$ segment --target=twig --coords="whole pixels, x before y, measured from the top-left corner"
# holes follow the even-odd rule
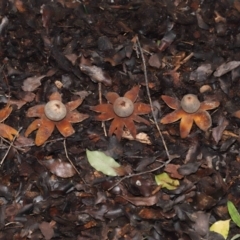
[[[86,184],[85,180],[81,177],[80,173],[71,160],[68,155],[67,149],[66,146],[66,140],[65,138],[63,142],[64,148],[64,149],[66,157],[72,166],[81,178],[85,184]]]
[[[185,58],[175,67],[173,71],[177,71],[181,66],[182,65],[186,63],[186,62],[190,60],[190,58],[195,54],[193,52],[191,53]]]
[[[11,148],[12,147],[15,140],[18,135],[22,129],[22,127],[20,127],[17,133],[14,137],[7,150],[0,163],[0,167],[1,167],[7,156]]]
[[[172,155],[174,156],[170,156],[172,157],[168,159],[170,160],[168,160],[161,165],[153,169],[138,173],[132,174],[125,176],[118,181],[112,186],[107,190],[109,191],[115,187],[116,186],[120,184],[123,180],[136,176],[142,175],[153,172],[162,168],[163,167],[164,167],[172,161],[173,159],[178,157],[178,155]]]
[[[102,85],[100,81],[98,84],[99,99],[99,103],[102,104]],[[102,127],[104,132],[105,138],[107,135],[106,128],[105,123],[106,122],[102,121]]]
[[[22,148],[14,145],[11,146],[20,151],[24,151],[26,150]],[[2,137],[0,137],[2,141],[7,142],[5,143],[11,144],[11,142],[7,140]],[[0,149],[4,149],[8,148],[8,146],[1,146]],[[34,144],[31,145],[34,146]]]
[[[149,100],[150,105],[153,118],[155,125],[158,131],[163,143],[168,159],[169,162],[170,160],[171,162],[172,158],[170,155],[165,141],[159,126],[157,122],[156,116],[155,116],[152,102],[150,94],[150,92],[148,84],[149,84],[147,74],[146,64],[143,52],[138,37],[136,37],[137,46],[138,46],[142,60],[143,65],[144,75],[146,86],[147,93]]]

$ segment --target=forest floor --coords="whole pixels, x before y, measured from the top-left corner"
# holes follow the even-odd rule
[[[236,0],[209,1],[153,0],[101,0],[74,1],[70,0],[0,0],[0,160],[0,239],[8,240],[17,239],[111,240],[126,239],[172,240],[225,239],[222,235],[209,230],[211,225],[218,221],[230,219],[227,206],[229,200],[240,210],[240,60],[240,2]],[[62,103],[67,115],[59,120],[51,119],[44,113],[45,106],[52,99]],[[231,220],[228,240],[240,232],[239,227]],[[191,104],[194,110],[187,111]],[[118,108],[127,115],[118,112]]]

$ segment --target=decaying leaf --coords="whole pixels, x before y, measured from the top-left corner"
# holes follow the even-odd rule
[[[93,82],[98,82],[102,83],[107,86],[111,86],[112,84],[112,80],[110,76],[104,71],[99,67],[92,65],[94,66],[91,66],[80,63],[79,68],[80,66],[80,70],[90,77]]]
[[[217,143],[217,145],[220,140],[225,129],[229,123],[229,122],[224,116],[220,116],[220,118],[218,120],[218,126],[212,129],[212,135],[216,143]]]
[[[103,152],[99,151],[91,151],[87,149],[86,151],[87,157],[88,160],[91,166],[98,171],[99,171],[109,176],[117,176],[119,175],[117,169],[121,167],[122,166],[118,163],[112,158],[104,154]]]
[[[180,185],[179,181],[170,177],[169,176],[167,173],[162,173],[158,175],[155,175],[155,180],[157,184],[158,185],[159,185],[163,188],[167,188],[169,190],[174,190]]]
[[[41,75],[43,76],[38,76],[30,77],[24,80],[22,88],[24,91],[28,91],[30,92],[36,90],[40,85],[41,87],[41,80],[47,75]]]
[[[209,63],[205,63],[207,64],[202,64],[195,70],[191,72],[190,76],[190,80],[193,80],[199,82],[204,81],[211,75],[213,71],[212,69],[212,65]]]
[[[180,166],[181,165],[171,164],[167,164],[167,165],[164,170],[165,172],[169,173],[170,177],[177,179],[182,179],[183,177],[183,175],[179,174],[178,171],[177,171]]]
[[[149,58],[149,64],[151,67],[160,68],[161,66],[161,58],[160,54],[157,54],[157,53],[153,55]]]
[[[59,177],[65,178],[69,178],[75,175],[76,173],[75,169],[74,168],[70,163],[63,161],[60,159],[56,159],[50,158],[52,159],[47,159],[43,161],[41,161],[42,166],[43,165],[49,169],[49,171]]]
[[[136,138],[134,138],[128,130],[124,130],[122,135],[122,139],[123,138],[130,140],[135,140],[142,143],[149,145],[151,145],[152,144],[149,137],[146,133],[141,132],[136,135]]]
[[[216,222],[210,227],[210,231],[212,231],[216,232],[220,234],[221,234],[226,240],[229,232],[230,223],[230,219],[228,220],[221,221],[221,220]]]
[[[148,197],[138,197],[122,196],[122,197],[134,205],[139,206],[151,206],[157,203],[159,196],[159,194],[157,193],[153,195]]]
[[[46,240],[48,240],[52,239],[53,235],[54,237],[54,232],[53,228],[56,223],[55,221],[49,222],[51,223],[47,222],[43,221],[45,222],[43,222],[39,224],[39,228],[44,236]]]
[[[224,63],[218,67],[214,73],[214,76],[217,77],[221,77],[223,75],[236,68],[239,66],[240,66],[240,61],[231,61],[227,63]]]

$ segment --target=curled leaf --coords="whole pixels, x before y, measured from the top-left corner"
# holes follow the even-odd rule
[[[174,179],[173,179],[166,173],[161,173],[163,174],[155,175],[155,180],[157,184],[157,185],[161,185],[163,189],[164,188],[167,188],[169,190],[175,190],[179,185],[180,184],[178,180]]]
[[[110,76],[100,68],[96,66],[93,65],[93,66],[86,65],[81,63],[79,66],[81,71],[90,77],[93,82],[98,82],[102,83],[107,86],[111,86],[112,84],[112,80]]]

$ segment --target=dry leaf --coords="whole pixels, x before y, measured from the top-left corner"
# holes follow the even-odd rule
[[[44,160],[40,162],[42,164],[49,169],[49,171],[59,177],[65,178],[69,178],[75,175],[76,173],[75,169],[74,168],[70,163],[62,161],[63,160],[57,159],[47,159],[49,160]]]
[[[38,76],[30,77],[24,80],[22,88],[25,91],[29,91],[31,92],[35,90],[40,86],[41,86],[41,80],[47,75],[41,75],[43,76]]]
[[[169,174],[172,178],[181,179],[183,178],[183,175],[179,174],[178,171],[177,171],[180,166],[180,165],[173,164],[169,164],[165,167],[164,171],[168,173],[169,173]]]

